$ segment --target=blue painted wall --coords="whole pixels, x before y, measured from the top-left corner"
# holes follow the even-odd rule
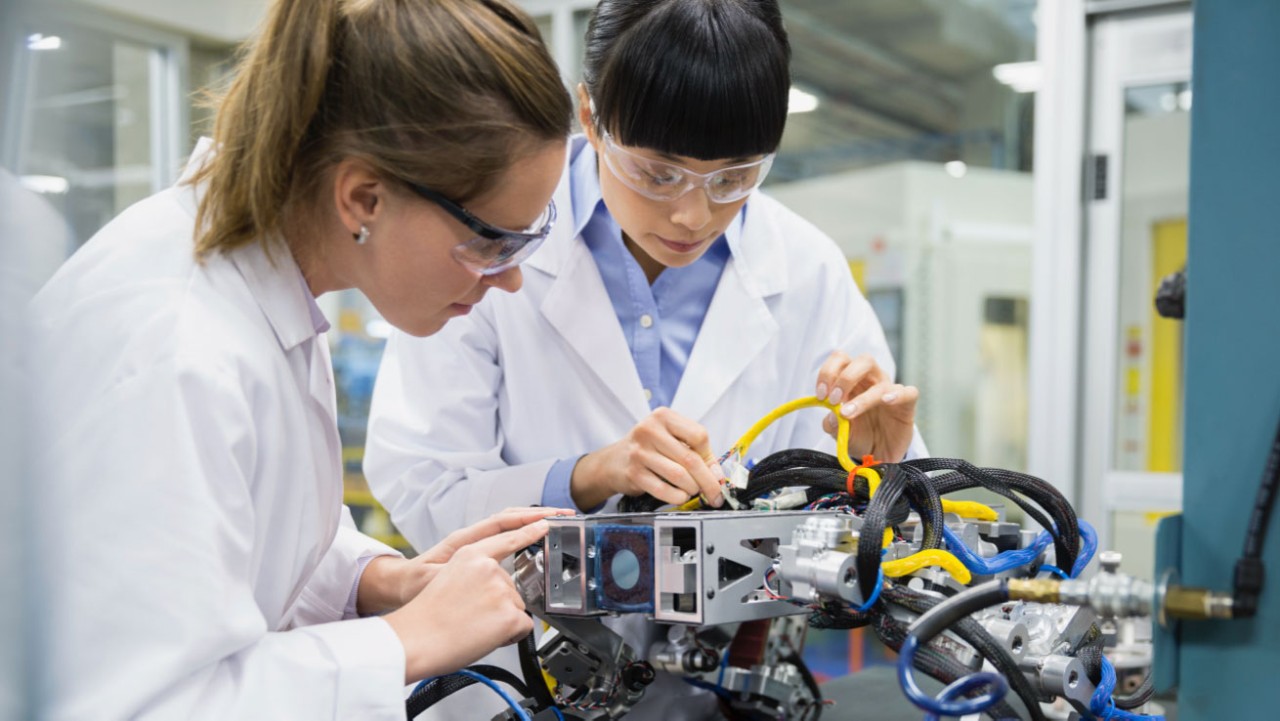
[[[1182,541],[1183,577],[1185,584],[1229,590],[1233,566],[1243,545],[1243,532],[1272,437],[1280,420],[1280,0],[1197,0],[1195,8],[1188,300],[1186,326],[1185,529]],[[1264,554],[1269,577],[1258,618],[1248,621],[1183,624],[1180,664],[1179,718],[1183,721],[1220,721],[1224,719],[1280,719],[1280,518],[1274,518]]]

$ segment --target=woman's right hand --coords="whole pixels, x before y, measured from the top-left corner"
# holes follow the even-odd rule
[[[456,550],[417,596],[400,608],[383,617],[400,639],[406,651],[406,683],[414,683],[424,678],[450,673],[473,663],[497,648],[516,642],[532,630],[533,623],[509,573],[494,559],[509,556],[541,539],[547,533],[548,525],[544,519],[517,529],[494,535]]]
[[[647,493],[666,503],[681,504],[698,494],[716,508],[723,503],[720,483],[725,476],[710,447],[706,429],[699,424],[667,408],[658,408],[638,424],[622,440],[583,456],[574,468],[571,479],[571,495],[579,508],[588,509],[596,507],[615,494],[636,495]]]

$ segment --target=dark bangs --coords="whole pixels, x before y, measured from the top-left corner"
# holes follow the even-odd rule
[[[611,132],[620,144],[703,160],[719,160],[773,153],[780,143],[786,120],[789,87],[789,47],[776,2],[745,0],[668,0],[656,3],[604,0],[594,14],[587,33],[586,84],[596,106],[596,122]]]

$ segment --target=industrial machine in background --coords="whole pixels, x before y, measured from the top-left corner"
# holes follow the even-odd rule
[[[799,408],[828,406],[812,397],[785,405],[757,424],[720,461],[727,475],[724,510],[700,510],[698,501],[665,511],[652,497],[626,498],[615,514],[552,518],[546,540],[516,557],[514,579],[531,613],[547,625],[546,632],[521,644],[522,679],[500,669],[474,669],[424,682],[408,700],[410,719],[459,688],[479,682],[492,684],[510,701],[504,719],[619,719],[637,704],[660,670],[715,694],[728,719],[818,719],[828,703],[800,655],[806,628],[871,628],[885,644],[899,652],[899,677],[906,697],[932,718],[981,714],[997,719],[1151,718],[1152,630],[1185,619],[1246,617],[1256,610],[1261,589],[1260,557],[1247,554],[1234,594],[1182,587],[1169,577],[1156,584],[1121,572],[1119,553],[1097,553],[1097,534],[1050,483],[1025,474],[973,466],[965,461],[933,458],[887,463],[801,450],[777,452],[753,464],[745,461],[752,439],[776,417]],[[666,635],[640,648],[606,624],[607,618],[641,613],[666,629]],[[999,507],[945,497],[974,488],[986,489],[1020,508],[1035,529],[1007,522]],[[1259,548],[1280,469],[1278,450],[1264,483],[1247,548]],[[929,695],[915,681],[917,670],[946,684],[941,694]],[[846,423],[836,447],[848,448]],[[515,697],[500,690],[494,680],[512,687]]]

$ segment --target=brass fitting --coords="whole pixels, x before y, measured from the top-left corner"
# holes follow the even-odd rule
[[[1163,614],[1170,618],[1194,620],[1219,619],[1229,619],[1233,617],[1233,602],[1230,594],[1215,592],[1206,589],[1175,586],[1169,586],[1165,592],[1163,600]]]
[[[1059,603],[1060,581],[1042,579],[1016,580],[1008,581],[1008,591],[1011,600],[1018,600],[1042,603]]]

